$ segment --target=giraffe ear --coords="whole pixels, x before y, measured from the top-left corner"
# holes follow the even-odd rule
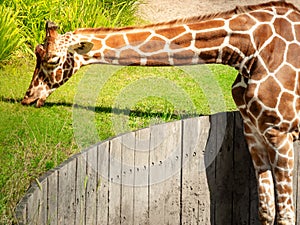
[[[95,45],[91,42],[80,42],[80,43],[73,45],[70,46],[68,50],[71,52],[75,52],[81,55],[88,53],[93,47]]]

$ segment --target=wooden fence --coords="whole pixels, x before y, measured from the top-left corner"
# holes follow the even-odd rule
[[[95,145],[83,152],[72,157],[57,168],[46,173],[37,183],[33,183],[24,197],[17,206],[16,215],[20,224],[84,224],[88,225],[105,224],[162,224],[239,225],[258,224],[256,183],[254,173],[243,135],[241,118],[237,112],[230,112],[204,117],[193,118],[154,126],[133,132],[127,133]],[[299,172],[299,151],[296,151],[296,161],[294,189],[297,214],[297,224],[300,224],[300,194],[298,189],[300,185]],[[296,142],[295,148],[300,149]]]

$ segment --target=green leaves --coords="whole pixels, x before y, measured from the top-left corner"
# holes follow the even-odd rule
[[[22,36],[21,30],[18,25],[18,23],[16,19],[18,13],[14,13],[10,8],[3,7],[5,6],[0,5],[0,58],[0,64],[3,65],[11,56],[14,50],[15,50],[24,42],[24,38]]]
[[[34,49],[36,45],[44,41],[45,33],[45,24],[47,20],[54,21],[60,28],[59,32],[64,33],[68,31],[72,31],[78,28],[91,27],[106,27],[123,26],[133,24],[134,18],[135,2],[138,0],[79,0],[4,0],[0,2],[2,10],[15,13],[4,16],[0,20],[8,19],[16,24],[10,28],[16,27],[20,30],[20,26],[23,32],[19,35],[14,37],[15,41],[10,41],[11,44],[18,43],[19,45],[24,44],[21,49],[34,55]],[[2,36],[0,36],[0,43],[2,40]],[[16,31],[16,33],[20,33],[20,31]],[[1,15],[6,15],[1,12]]]

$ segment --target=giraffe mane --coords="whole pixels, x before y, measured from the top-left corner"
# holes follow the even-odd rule
[[[212,19],[219,18],[229,17],[233,15],[245,13],[260,9],[276,6],[274,7],[280,7],[293,9],[300,12],[300,10],[292,4],[286,2],[283,0],[281,1],[275,1],[254,5],[238,6],[234,9],[217,13],[210,14],[185,18],[177,19],[166,22],[162,22],[143,26],[134,26],[115,28],[107,28],[103,27],[97,28],[80,28],[75,30],[73,34],[78,34],[101,33],[108,33],[121,31],[125,31],[137,29],[150,28],[165,28],[169,27],[173,25],[179,25],[204,21]]]
[[[210,14],[198,16],[187,18],[179,19],[170,21],[169,23],[177,23],[181,24],[186,23],[190,23],[208,20],[210,19],[214,19],[220,17],[229,17],[233,15],[245,13],[257,10],[275,6],[276,7],[290,8],[299,11],[299,9],[292,4],[288,3],[283,0],[281,1],[275,1],[264,3],[253,5],[237,6],[234,9],[226,11]],[[165,23],[160,23],[163,24]]]

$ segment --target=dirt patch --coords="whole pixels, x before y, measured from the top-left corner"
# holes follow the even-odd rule
[[[268,1],[254,0],[200,0],[143,0],[139,7],[138,14],[140,17],[147,21],[154,22],[152,23],[159,22],[168,21],[174,19],[187,17],[196,16],[224,11],[233,9],[238,5],[248,5],[259,4]],[[288,1],[294,3],[298,8],[300,5],[300,0]]]

